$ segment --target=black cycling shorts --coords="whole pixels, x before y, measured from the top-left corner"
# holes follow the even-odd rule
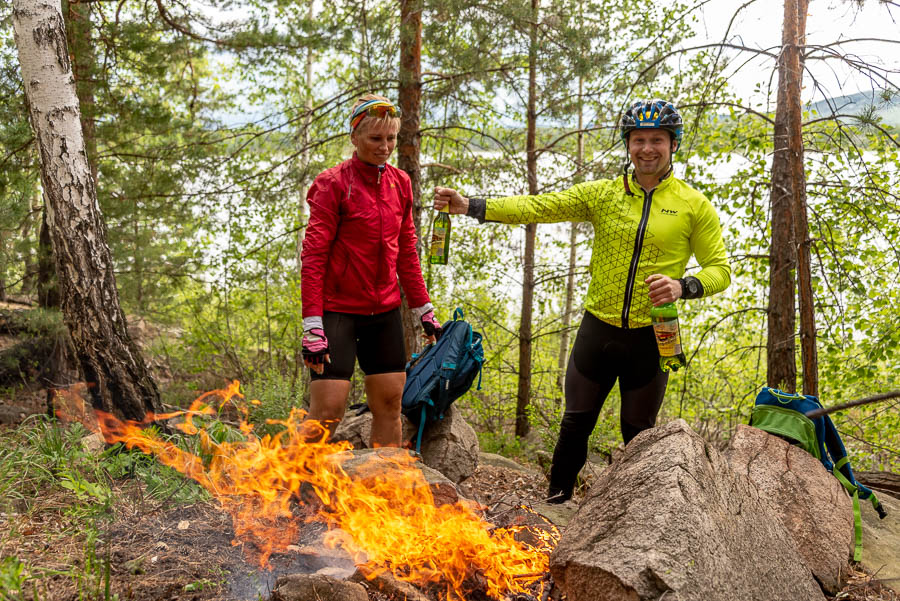
[[[621,394],[621,415],[623,424],[643,429],[653,426],[665,392],[668,375],[659,368],[659,354],[654,334],[651,326],[632,329],[621,328],[605,323],[587,311],[578,331],[571,355],[566,377],[566,412],[597,415],[617,379]]]
[[[324,332],[328,340],[331,363],[324,363],[324,372],[320,375],[310,370],[312,380],[325,379],[350,380],[354,370],[354,361],[358,360],[361,370],[367,375],[404,372],[407,360],[402,322],[399,308],[384,313],[372,315],[362,315],[325,311],[323,317]]]

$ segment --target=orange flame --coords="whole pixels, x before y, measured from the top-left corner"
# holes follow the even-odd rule
[[[270,420],[286,428],[274,436],[256,437],[246,419],[246,411],[233,400],[242,398],[237,380],[223,390],[213,391],[197,399],[187,411],[147,416],[143,422],[123,422],[98,410],[99,425],[107,442],[119,442],[157,456],[160,461],[199,482],[232,516],[236,539],[251,542],[258,549],[260,566],[267,566],[272,552],[284,552],[297,538],[300,528],[292,510],[301,497],[301,487],[312,491],[324,505],[312,519],[325,521],[329,528],[325,544],[347,550],[369,579],[389,570],[396,578],[421,586],[442,586],[446,599],[465,599],[466,591],[476,586],[494,598],[526,591],[528,586],[542,579],[548,569],[550,552],[559,533],[532,532],[535,545],[515,540],[516,528],[495,528],[481,519],[474,504],[460,502],[436,507],[433,494],[414,458],[404,451],[385,448],[361,468],[364,475],[351,478],[341,465],[351,457],[349,442],[327,443],[328,431],[315,420],[303,420],[305,412],[294,408],[286,420]],[[244,414],[240,427],[246,439],[238,442],[217,442],[196,418],[215,415],[218,411],[208,401],[220,397],[219,409],[231,401]],[[151,422],[183,415],[184,421],[176,427],[198,442],[199,453],[191,453],[164,439],[153,430],[141,428]]]

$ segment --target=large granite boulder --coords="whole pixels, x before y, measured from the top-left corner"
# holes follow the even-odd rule
[[[770,502],[773,511],[785,528],[793,537],[797,550],[823,588],[830,593],[837,593],[844,585],[849,572],[849,561],[852,555],[854,534],[852,502],[842,485],[814,456],[782,439],[750,426],[739,425],[725,452],[725,456],[732,470],[749,478]]]
[[[363,449],[370,448],[372,413],[368,410],[358,414],[356,410],[348,410],[336,429],[331,439],[333,441],[347,441],[356,449]],[[407,419],[403,418],[401,439],[405,441],[410,439],[414,434],[414,427]]]
[[[878,490],[878,499],[888,513],[884,519],[880,519],[869,501],[860,501],[863,533],[863,553],[861,564],[879,580],[900,594],[900,500]]]
[[[443,419],[426,425],[423,435],[421,447],[421,454],[426,465],[437,470],[453,482],[459,483],[472,476],[477,468],[480,448],[475,431],[466,421],[459,410],[451,405],[445,413]]]
[[[423,434],[421,452],[424,464],[438,471],[455,483],[459,483],[473,475],[478,465],[479,444],[475,432],[455,407],[451,406],[444,415],[444,419],[428,424]],[[364,449],[369,447],[372,418],[371,412],[367,411],[359,415],[349,412],[337,427],[332,439],[336,441],[344,440],[350,442],[355,449]],[[404,417],[402,439],[406,441],[415,439],[418,430]]]
[[[823,601],[825,597],[809,569],[800,560],[792,539],[774,516],[763,496],[748,478],[731,470],[724,456],[708,444],[681,419],[643,432],[628,445],[622,457],[603,472],[564,531],[558,547],[551,556],[551,571],[570,601],[654,600],[681,601]]]

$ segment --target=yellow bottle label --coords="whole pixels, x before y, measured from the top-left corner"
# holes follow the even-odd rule
[[[447,230],[443,227],[437,224],[434,224],[430,248],[430,256],[443,256]]]
[[[671,357],[676,356],[682,353],[682,348],[677,318],[672,320],[658,321],[653,322],[653,327],[657,342],[659,352],[662,357]]]

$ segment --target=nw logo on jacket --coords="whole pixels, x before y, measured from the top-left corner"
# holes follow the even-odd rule
[[[675,210],[672,210],[663,208],[662,210],[661,208],[661,213],[667,215],[677,215],[679,211]]]

